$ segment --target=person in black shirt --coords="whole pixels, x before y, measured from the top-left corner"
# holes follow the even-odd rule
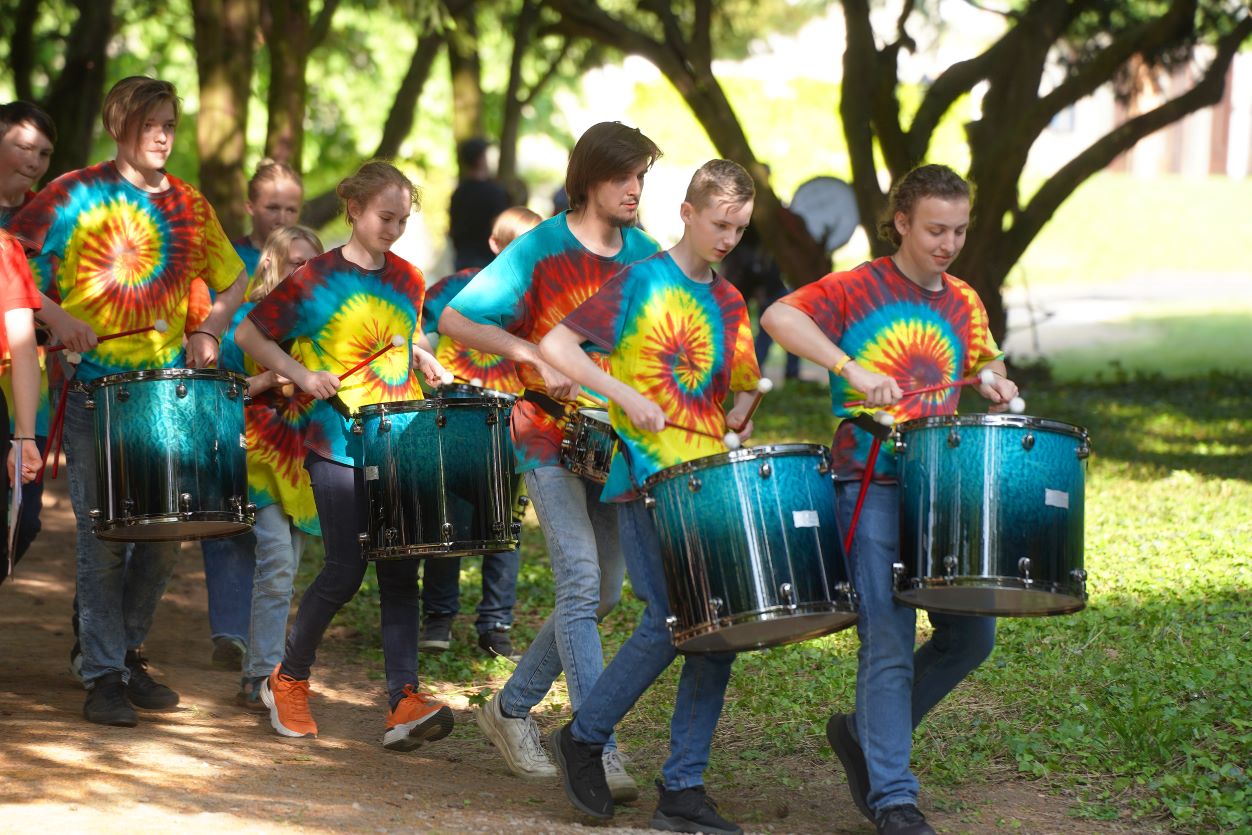
[[[459,142],[457,149],[459,180],[450,202],[449,217],[449,232],[454,251],[454,270],[485,266],[493,260],[494,255],[488,243],[495,218],[511,204],[506,190],[492,177],[487,158],[488,141],[480,136]]]

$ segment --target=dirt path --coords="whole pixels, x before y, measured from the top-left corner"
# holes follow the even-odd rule
[[[323,736],[316,740],[286,740],[270,732],[266,721],[233,706],[236,675],[210,668],[205,595],[198,549],[189,549],[162,604],[147,649],[155,674],[181,692],[182,704],[175,713],[143,715],[137,729],[90,725],[81,716],[83,692],[66,668],[73,579],[72,519],[62,480],[46,498],[43,533],[13,579],[0,586],[0,832],[182,832],[572,832],[586,829],[555,783],[528,783],[511,777],[475,724],[464,698],[449,697],[459,725],[450,738],[404,755],[381,749],[383,688],[329,639],[316,674],[313,706]],[[753,832],[872,832],[851,806],[838,771],[813,769],[797,756],[790,787],[745,784],[712,787],[725,812]],[[1066,817],[1064,800],[1044,796],[1029,783],[1007,783],[946,793],[942,809],[926,808],[935,824],[947,832],[1117,832],[1111,825],[1090,826]],[[640,801],[619,810],[613,827],[596,827],[605,833],[646,826],[655,803],[651,789],[645,789]],[[643,785],[659,769],[661,752],[637,752],[632,769]]]

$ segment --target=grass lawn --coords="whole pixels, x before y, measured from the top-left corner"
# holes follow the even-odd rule
[[[1150,379],[1031,386],[1030,412],[1088,426],[1094,449],[1088,473],[1086,551],[1090,598],[1086,611],[1066,617],[1003,620],[993,657],[934,711],[917,734],[914,761],[926,792],[939,805],[950,801],[952,788],[1021,779],[1072,801],[1071,814],[1092,822],[1120,820],[1187,831],[1245,831],[1252,826],[1252,783],[1246,770],[1252,745],[1252,672],[1248,650],[1252,630],[1252,417],[1252,377],[1217,373],[1160,384]],[[710,767],[714,781],[749,775],[759,784],[795,786],[797,757],[810,773],[836,771],[822,733],[828,713],[853,706],[856,637],[847,633],[739,658]],[[794,384],[771,394],[758,416],[760,441],[826,441],[827,390],[821,385]],[[541,538],[531,515],[526,526],[515,639],[524,646],[551,608],[552,590]],[[444,692],[459,690],[475,700],[483,689],[500,685],[510,666],[466,650],[423,660],[423,679]],[[644,698],[619,733],[627,750],[660,761],[677,676],[672,669]],[[376,597],[362,594],[341,615],[365,654],[378,655]],[[629,634],[640,607],[630,598],[605,621],[606,656]],[[467,560],[461,610],[470,613],[478,598],[479,571]],[[560,687],[544,704],[550,720],[569,713]],[[459,644],[472,644],[470,615],[457,623]]]

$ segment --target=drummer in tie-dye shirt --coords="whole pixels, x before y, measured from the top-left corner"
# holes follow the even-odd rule
[[[636,701],[677,656],[667,621],[671,615],[658,536],[651,515],[635,486],[662,468],[727,450],[722,440],[729,426],[745,438],[753,431],[747,414],[759,377],[746,306],[737,289],[710,268],[736,247],[751,218],[756,187],[746,169],[728,160],[710,160],[693,175],[680,211],[685,228],[683,238],[671,249],[627,268],[563,320],[540,344],[543,357],[584,386],[603,392],[610,399],[610,418],[624,448],[615,456],[603,499],[621,501],[621,535],[632,589],[646,604],[642,620],[585,697],[572,722],[550,736],[562,768],[566,793],[577,808],[599,819],[613,816],[613,805],[596,755]],[[674,831],[742,832],[720,816],[704,791],[704,772],[735,654],[685,655],[671,725],[670,755],[662,769],[661,794],[652,826]],[[584,339],[608,353],[609,373],[579,349]],[[724,402],[734,392],[734,408],[725,414]]]
[[[511,426],[516,458],[546,540],[556,582],[556,607],[502,690],[481,709],[479,722],[516,775],[529,778],[553,777],[555,769],[535,740],[537,731],[529,711],[543,699],[563,667],[575,711],[604,666],[598,624],[619,600],[623,571],[616,507],[597,502],[601,486],[562,467],[559,457],[566,417],[576,403],[590,406],[598,402],[539,356],[537,342],[624,266],[656,253],[657,244],[635,226],[644,179],[661,150],[639,130],[608,122],[592,126],[580,137],[571,154],[565,181],[571,209],[543,222],[517,240],[480,273],[450,303],[440,319],[440,331],[473,348],[514,360],[526,391],[512,409]],[[611,744],[605,755],[615,793],[624,800],[637,796],[638,790]]]
[[[333,617],[359,590],[369,564],[362,558],[358,534],[366,529],[363,442],[352,431],[348,414],[365,404],[422,399],[415,362],[431,385],[441,380],[443,370],[431,354],[417,344],[425,285],[420,270],[389,251],[408,223],[416,191],[410,179],[390,164],[374,160],[338,185],[352,233],[347,244],[310,260],[261,300],[236,329],[236,342],[261,365],[282,375],[316,398],[307,430],[305,467],[309,472],[325,545],[325,565],[303,596],[281,660],[261,685],[260,694],[276,733],[290,737],[317,737],[318,728],[309,709],[309,678],[319,644]],[[389,703],[382,745],[404,752],[449,735],[453,725],[451,709],[418,690],[417,657],[418,601],[416,558],[375,561],[381,609],[383,647]],[[299,358],[294,358],[280,345],[297,340]]]
[[[241,264],[209,204],[196,189],[166,171],[178,122],[178,96],[170,83],[136,75],[118,82],[107,94],[103,110],[104,126],[117,145],[116,159],[64,175],[43,189],[14,219],[10,230],[53,269],[59,305],[46,297],[40,316],[57,340],[82,356],[76,383],[90,382],[106,374],[177,366],[210,367],[217,359],[218,341],[247,285]],[[179,543],[142,543],[127,558],[128,544],[97,540],[89,511],[98,507],[94,420],[83,390],[68,394],[63,430],[78,537],[78,592],[83,679],[89,690],[84,712],[90,722],[131,727],[138,721],[134,709],[168,710],[178,703],[178,693],[152,679],[139,650],[172,569]],[[219,293],[207,319],[183,341],[189,283],[199,277]],[[98,337],[154,324],[159,318],[169,324],[164,334],[154,329],[104,342]]]
[[[919,783],[909,767],[913,731],[925,714],[988,656],[994,646],[995,618],[929,613],[933,636],[916,650],[915,609],[895,603],[893,567],[898,558],[899,504],[894,450],[885,444],[869,480],[862,481],[873,434],[880,427],[860,413],[884,409],[897,420],[954,413],[959,395],[957,388],[906,397],[905,391],[953,382],[984,370],[992,374],[976,390],[1000,409],[1018,394],[989,329],[987,313],[974,289],[946,271],[963,248],[971,214],[970,185],[945,165],[924,165],[906,174],[891,191],[888,213],[879,225],[880,236],[897,247],[895,253],[844,272],[833,273],[786,296],[767,310],[761,323],[784,349],[828,367],[836,431],[833,449],[837,510],[843,530],[848,530],[864,484],[864,502],[849,556],[859,600],[859,640],[855,713],[834,713],[826,724],[827,737],[844,766],[854,804],[882,830],[934,833],[917,806]],[[865,408],[850,408],[844,403],[862,399]]]

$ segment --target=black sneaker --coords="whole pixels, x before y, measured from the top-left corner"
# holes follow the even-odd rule
[[[935,831],[927,822],[924,816],[914,804],[905,804],[890,807],[881,811],[876,817],[875,822],[879,835],[936,835]]]
[[[88,691],[83,711],[84,716],[88,721],[99,724],[124,727],[135,727],[138,722],[138,717],[127,698],[126,688],[120,673],[108,673],[95,681]]]
[[[478,645],[484,652],[493,657],[498,656],[517,661],[508,632],[508,627],[497,627],[481,633],[478,637]]]
[[[130,672],[129,680],[126,686],[126,694],[134,707],[144,710],[157,711],[171,710],[179,704],[180,696],[170,688],[154,680],[147,672],[147,660],[136,650],[129,650],[126,655],[126,664]]]
[[[871,822],[875,822],[875,817],[867,802],[869,787],[869,779],[866,761],[863,750],[853,734],[849,725],[853,715],[836,713],[830,717],[826,726],[826,735],[829,743],[844,767],[847,783],[853,800],[858,810]]]
[[[76,639],[69,653],[69,669],[74,678],[82,683],[82,675],[81,671],[82,663],[82,655],[80,642]]]
[[[712,835],[740,835],[743,831],[741,827],[724,819],[718,814],[716,804],[707,795],[703,785],[674,791],[666,790],[661,781],[657,779],[656,784],[660,797],[657,808],[650,822],[651,829],[675,832],[694,833],[708,833]]]
[[[454,614],[448,613],[433,613],[426,616],[423,620],[418,643],[419,651],[429,653],[440,653],[450,648],[451,630]]]
[[[550,747],[560,770],[565,793],[572,804],[583,813],[599,819],[610,819],[613,815],[613,799],[606,779],[602,760],[603,746],[577,742],[570,733],[570,724],[553,731],[549,736]]]

